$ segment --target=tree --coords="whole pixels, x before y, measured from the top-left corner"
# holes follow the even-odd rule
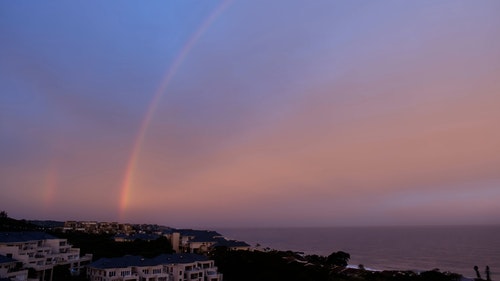
[[[349,259],[350,261],[350,254],[347,253],[342,251],[338,251],[331,254],[327,257],[327,264],[333,266],[339,266],[346,267],[348,264]]]
[[[476,273],[478,279],[481,279],[481,276],[478,269],[478,268],[477,264],[475,267],[474,265],[474,270]]]
[[[0,219],[4,219],[8,218],[8,213],[5,211],[1,211],[0,214]]]

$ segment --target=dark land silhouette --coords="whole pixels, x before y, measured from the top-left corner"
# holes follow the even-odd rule
[[[306,255],[290,251],[279,251],[270,249],[263,251],[237,251],[231,250],[226,247],[219,247],[208,253],[209,257],[215,261],[216,265],[224,276],[224,281],[275,281],[279,280],[294,281],[393,281],[445,281],[462,280],[462,275],[448,272],[441,272],[437,269],[418,273],[411,271],[375,271],[365,270],[363,264],[356,268],[347,267],[351,254],[341,251],[334,252],[327,256],[313,255]],[[137,255],[145,257],[152,257],[162,254],[169,254],[173,252],[170,241],[164,236],[152,241],[146,241],[138,239],[132,242],[114,242],[112,235],[75,232],[65,232],[44,230],[57,237],[64,238],[75,247],[80,248],[81,254],[92,254],[94,260],[105,257],[109,258],[127,255]],[[41,231],[40,226],[32,224],[24,220],[16,220],[8,217],[7,213],[3,210],[0,214],[0,231]],[[85,276],[71,276],[67,267],[58,265],[54,270],[53,281],[80,281],[87,280]],[[477,276],[477,280],[482,280],[478,267],[474,266]],[[489,267],[486,267],[486,279],[491,281]]]

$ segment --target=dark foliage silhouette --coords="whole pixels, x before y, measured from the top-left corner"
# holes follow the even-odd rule
[[[477,278],[480,279],[481,279],[481,277],[477,264],[475,267],[474,265],[474,270],[476,273]]]

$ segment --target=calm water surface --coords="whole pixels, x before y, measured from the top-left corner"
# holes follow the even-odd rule
[[[273,249],[298,251],[310,254],[328,255],[332,252],[341,250],[351,254],[350,264],[356,265],[361,264],[368,268],[379,269],[413,270],[418,271],[438,268],[442,271],[456,272],[468,277],[476,276],[472,266],[477,265],[484,276],[484,268],[489,265],[493,280],[500,280],[500,226],[432,226],[428,227],[346,227],[324,228],[260,228],[216,229],[227,238],[242,240],[254,246],[258,243],[263,247],[269,247]]]

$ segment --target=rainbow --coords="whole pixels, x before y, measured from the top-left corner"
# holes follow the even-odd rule
[[[120,195],[119,210],[120,221],[124,221],[125,213],[131,201],[130,195],[133,184],[134,175],[141,149],[147,130],[160,101],[175,74],[188,54],[202,35],[230,4],[231,0],[225,0],[220,3],[200,25],[183,47],[171,65],[167,70],[148,107],[145,115],[142,121],[134,141],[130,156],[128,160],[121,187]]]
[[[58,163],[54,160],[52,160],[49,165],[47,173],[45,174],[44,183],[44,195],[43,197],[44,209],[47,213],[54,202],[54,198],[58,187],[59,174],[58,167]]]

